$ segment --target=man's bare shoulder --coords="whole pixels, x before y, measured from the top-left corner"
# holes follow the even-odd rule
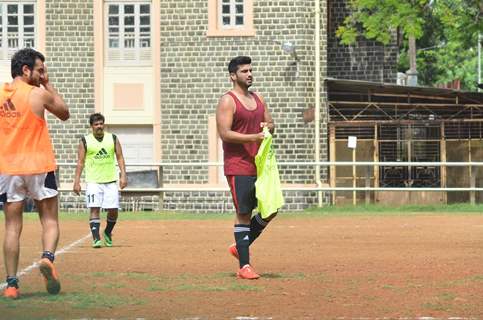
[[[39,100],[43,102],[47,102],[51,100],[52,99],[52,95],[46,90],[42,88],[37,87],[33,87],[33,88],[31,91],[31,98],[34,98],[35,100]]]
[[[220,97],[219,101],[222,102],[233,102],[233,99],[228,92],[224,94]]]
[[[218,104],[220,108],[233,108],[235,104],[233,99],[229,94],[225,94],[220,97],[219,102]]]

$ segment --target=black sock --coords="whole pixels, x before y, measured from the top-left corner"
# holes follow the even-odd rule
[[[252,217],[250,227],[250,245],[255,241],[262,232],[267,225],[268,221],[263,220],[259,213],[256,214],[256,215]]]
[[[96,219],[90,219],[90,221],[89,223],[91,231],[94,241],[96,241],[100,240],[100,235],[99,231],[100,227],[100,219],[98,218],[94,218]]]
[[[53,263],[55,259],[55,257],[54,253],[53,253],[49,251],[44,251],[42,254],[41,258],[46,258],[48,259]]]
[[[236,243],[236,247],[238,252],[239,258],[240,268],[249,263],[249,253],[250,225],[240,224],[235,224],[234,227],[234,234]]]
[[[117,219],[112,219],[108,217],[107,216],[106,224],[105,233],[110,236],[115,225],[117,221]]]
[[[18,288],[18,278],[16,276],[12,277],[11,276],[7,276],[6,280],[7,284],[7,287],[13,287]]]

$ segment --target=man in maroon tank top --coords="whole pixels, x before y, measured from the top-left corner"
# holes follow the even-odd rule
[[[251,57],[240,56],[232,59],[228,66],[229,75],[233,85],[233,89],[222,96],[219,101],[216,115],[218,132],[223,142],[224,158],[224,172],[229,184],[236,211],[234,230],[235,242],[229,248],[230,253],[239,260],[239,270],[236,277],[244,279],[256,279],[260,277],[250,265],[249,247],[260,234],[275,214],[267,219],[262,219],[259,213],[252,217],[252,212],[257,206],[255,191],[256,172],[255,159],[260,144],[264,137],[261,129],[266,126],[273,132],[274,127],[272,118],[264,100],[260,95],[248,90],[253,81],[252,72]]]

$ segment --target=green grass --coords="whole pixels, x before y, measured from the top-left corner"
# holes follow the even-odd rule
[[[437,302],[429,302],[427,303],[423,303],[422,306],[424,309],[428,309],[432,311],[443,311],[445,312],[447,311],[452,307],[443,303]]]
[[[483,275],[476,275],[472,276],[459,279],[446,282],[441,285],[442,288],[451,288],[455,286],[466,286],[469,284],[476,283],[476,285],[480,285],[480,284],[483,280]]]
[[[72,292],[62,293],[58,295],[51,295],[41,292],[43,293],[26,294],[22,296],[22,299],[11,301],[13,300],[0,299],[0,310],[2,307],[11,308],[25,308],[25,304],[28,304],[28,309],[32,311],[39,310],[43,310],[50,305],[53,306],[64,305],[64,306],[76,309],[87,309],[110,308],[122,305],[136,305],[143,304],[144,300],[130,298],[128,303],[124,297],[113,294],[105,294],[98,292],[85,293],[83,292]]]
[[[455,214],[474,215],[479,215],[483,214],[483,204],[472,205],[468,203],[458,203],[460,204],[440,205],[408,205],[396,207],[375,204],[367,205],[358,205],[332,206],[328,205],[320,208],[314,207],[298,212],[286,212],[282,210],[277,219],[291,218],[340,217],[363,216],[403,216],[426,215],[451,215]],[[120,219],[125,221],[162,220],[233,220],[234,213],[207,213],[199,214],[195,213],[159,212],[120,212]],[[86,221],[89,214],[85,211],[73,213],[61,212],[59,215],[61,221]],[[38,220],[38,213],[24,213],[25,220]],[[104,220],[106,214],[102,212],[101,216]],[[3,220],[4,215],[0,215],[0,220]]]
[[[449,215],[454,214],[477,215],[483,214],[483,204],[472,205],[467,203],[457,203],[459,204],[439,205],[406,205],[397,207],[384,205],[371,205],[343,206],[328,206],[320,208],[310,208],[300,213],[300,216],[304,216],[308,215],[313,216],[321,215],[326,216],[359,216],[363,215],[374,216],[380,215],[387,216],[394,215],[398,216],[411,215],[425,215],[432,214],[436,215],[441,214]]]
[[[264,289],[263,287],[254,286],[246,285],[235,283],[214,285],[202,284],[183,284],[179,285],[174,288],[175,291],[232,291],[260,291]]]

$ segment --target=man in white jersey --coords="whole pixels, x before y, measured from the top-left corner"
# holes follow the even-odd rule
[[[100,248],[102,244],[100,233],[100,208],[107,210],[107,217],[106,226],[103,233],[104,242],[105,246],[112,247],[112,231],[117,221],[119,204],[119,193],[117,184],[118,176],[116,165],[116,159],[120,170],[119,187],[122,189],[127,186],[127,180],[124,157],[123,157],[121,145],[118,138],[113,134],[104,131],[104,125],[105,119],[103,115],[99,113],[95,113],[90,116],[89,121],[92,131],[93,132],[81,138],[78,148],[78,157],[73,190],[78,196],[81,190],[80,179],[85,164],[85,178],[87,185],[85,194],[87,207],[90,208],[90,218],[89,223],[93,239],[92,248]]]

